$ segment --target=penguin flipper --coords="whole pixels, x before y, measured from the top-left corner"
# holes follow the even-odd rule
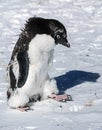
[[[20,88],[24,85],[27,79],[29,67],[29,60],[27,52],[23,52],[25,51],[21,52],[17,55],[17,59],[19,66],[19,76],[17,84],[17,87]]]
[[[20,52],[14,56],[13,57],[10,62],[7,69],[8,73],[8,77],[10,84],[10,88],[13,92],[16,88],[21,88],[25,83],[28,75],[29,65],[29,61],[27,52],[23,52],[25,51],[21,52]]]

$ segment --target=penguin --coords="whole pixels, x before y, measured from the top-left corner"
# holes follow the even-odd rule
[[[8,77],[10,86],[8,87],[7,92],[7,102],[10,108],[12,108],[17,109],[21,111],[25,111],[30,109],[29,102],[33,100],[33,101],[42,100],[50,98],[54,99],[58,101],[65,101],[70,100],[70,96],[69,96],[65,94],[63,95],[59,95],[59,91],[55,79],[50,79],[48,72],[50,66],[52,65],[53,59],[54,48],[59,44],[63,45],[69,48],[71,46],[70,45],[67,39],[67,32],[63,24],[57,20],[53,19],[47,19],[39,17],[30,17],[25,24],[25,26],[22,30],[17,42],[13,50],[10,61],[7,68],[8,72]]]

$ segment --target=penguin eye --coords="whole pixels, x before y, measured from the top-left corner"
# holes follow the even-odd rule
[[[58,34],[56,35],[57,39],[60,39],[60,35]]]

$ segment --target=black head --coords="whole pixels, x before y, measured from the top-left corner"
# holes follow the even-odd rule
[[[70,43],[69,45],[67,38],[67,33],[65,28],[62,23],[61,23],[58,21],[54,19],[46,19],[38,17],[34,17],[30,18],[27,22],[25,26],[25,28],[24,32],[28,32],[27,33],[31,40],[36,34],[46,34],[50,35],[54,38],[56,45],[59,44],[61,44],[67,47],[70,47]]]
[[[67,39],[67,32],[63,24],[56,20],[49,20],[49,26],[51,30],[51,34],[53,38],[54,37],[56,45],[57,44],[61,44],[67,47],[70,47],[70,45]]]

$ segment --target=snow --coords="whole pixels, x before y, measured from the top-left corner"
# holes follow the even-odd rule
[[[1,0],[0,3],[0,130],[102,130],[102,1],[100,0],[86,0],[38,0],[5,0]],[[55,18],[62,22],[65,26],[68,32],[68,39],[71,44],[71,48],[69,49],[62,46],[58,45],[55,50],[55,55],[53,67],[50,71],[50,76],[55,77],[58,83],[58,86],[61,92],[67,91],[65,93],[72,95],[74,101],[63,103],[51,100],[47,100],[35,103],[32,111],[22,112],[15,110],[9,108],[6,102],[6,90],[9,85],[6,78],[6,68],[10,58],[12,50],[18,38],[20,31],[24,26],[25,21],[30,17],[35,16],[35,15],[47,18]]]

